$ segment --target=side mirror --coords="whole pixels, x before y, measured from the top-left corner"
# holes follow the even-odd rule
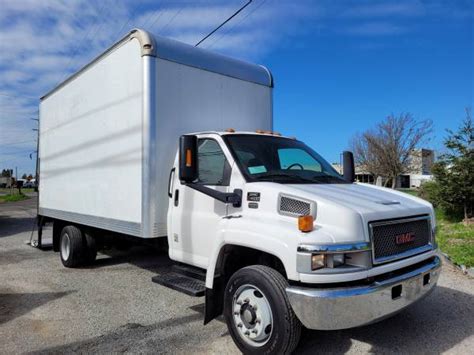
[[[197,179],[198,177],[197,141],[197,137],[194,135],[181,135],[179,142],[179,177],[180,181],[187,183],[191,183]]]
[[[349,151],[344,151],[343,154],[343,176],[346,181],[351,182],[351,183],[355,181],[355,169],[353,153]]]

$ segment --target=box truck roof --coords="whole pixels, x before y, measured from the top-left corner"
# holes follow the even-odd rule
[[[223,55],[174,40],[154,35],[146,31],[139,29],[133,29],[133,30],[78,71],[40,98],[43,100],[74,79],[93,65],[118,48],[133,39],[137,39],[140,44],[142,56],[150,56],[155,57],[220,74],[255,83],[266,86],[273,87],[273,79],[269,70],[263,66],[250,63]]]

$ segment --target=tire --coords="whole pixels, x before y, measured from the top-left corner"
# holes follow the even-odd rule
[[[69,268],[73,268],[81,266],[86,264],[87,259],[87,244],[84,236],[82,232],[78,227],[69,225],[63,228],[61,232],[60,239],[60,254],[61,260],[64,266]]]
[[[90,234],[86,232],[85,231],[84,236],[87,248],[84,262],[88,265],[93,264],[96,259],[97,255],[98,245],[97,247],[96,239]]]
[[[289,354],[297,347],[301,334],[301,324],[292,309],[287,297],[285,289],[288,285],[287,280],[279,273],[270,267],[259,265],[255,265],[240,269],[232,275],[226,286],[224,297],[224,314],[229,332],[238,348],[245,354]]]

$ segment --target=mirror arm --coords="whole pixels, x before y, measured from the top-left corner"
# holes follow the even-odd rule
[[[235,207],[241,207],[242,201],[242,189],[234,189],[234,193],[226,193],[215,190],[208,187],[204,185],[192,183],[186,183],[185,185],[206,195],[207,195],[224,203],[231,203]]]

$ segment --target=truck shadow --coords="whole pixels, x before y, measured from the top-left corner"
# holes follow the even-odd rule
[[[25,232],[30,232],[34,229],[36,217],[18,217],[0,216],[0,238],[7,237]]]
[[[306,354],[317,352],[345,353],[352,347],[354,340],[366,344],[359,344],[360,348],[359,352],[382,353],[440,353],[448,350],[474,334],[474,296],[454,289],[438,286],[431,295],[398,314],[381,322],[359,328],[337,331],[315,331],[304,329],[301,341],[295,353]]]
[[[71,293],[70,291],[68,292],[52,292],[30,293],[0,293],[0,325],[1,325],[23,315],[30,313],[34,309],[55,300],[63,297]]]

